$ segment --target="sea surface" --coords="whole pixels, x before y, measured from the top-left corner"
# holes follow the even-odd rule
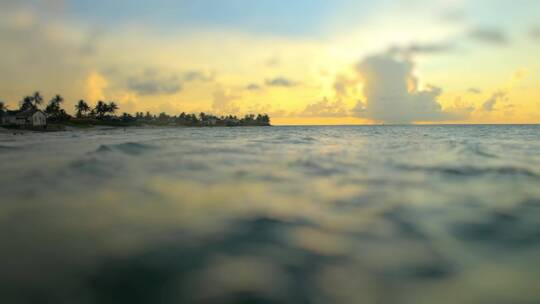
[[[46,133],[16,134],[0,131],[0,303],[334,303],[416,304],[421,303],[540,303],[540,126],[334,126],[328,127],[164,128],[102,129]]]

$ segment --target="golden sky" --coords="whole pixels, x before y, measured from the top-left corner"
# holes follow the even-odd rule
[[[206,112],[221,114],[269,113],[274,124],[456,123],[540,123],[540,2],[530,0],[491,0],[465,1],[455,0],[373,1],[340,1],[300,0],[296,2],[263,0],[257,1],[231,0],[214,1],[160,0],[146,3],[142,1],[25,0],[14,3],[0,3],[0,99],[15,109],[23,96],[39,89],[49,100],[57,92],[66,98],[65,107],[71,113],[75,103],[81,98],[93,103],[100,99],[118,102],[121,112],[150,111],[155,113]]]

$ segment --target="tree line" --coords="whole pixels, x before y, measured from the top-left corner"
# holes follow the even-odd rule
[[[119,116],[115,115],[119,108],[116,102],[105,102],[100,100],[93,107],[84,100],[79,100],[75,106],[75,117],[68,114],[62,107],[65,99],[59,95],[55,95],[45,106],[43,110],[50,122],[62,123],[89,124],[93,122],[101,124],[122,125],[140,125],[144,124],[159,125],[200,126],[265,126],[270,125],[270,117],[266,114],[248,114],[243,117],[239,117],[235,115],[230,115],[218,116],[202,112],[198,114],[188,113],[183,112],[178,115],[170,115],[164,112],[157,115],[149,112],[138,112],[133,115],[128,113],[124,113]],[[39,91],[33,94],[23,97],[19,106],[19,111],[38,110],[43,106],[44,98]],[[0,101],[0,110],[3,114],[7,110],[5,103]]]

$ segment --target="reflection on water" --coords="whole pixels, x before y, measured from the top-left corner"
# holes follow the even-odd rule
[[[19,135],[0,133],[0,183],[2,191],[0,210],[0,298],[3,303],[536,303],[539,299],[540,240],[540,126],[379,126],[375,127],[291,127],[216,129],[149,129],[101,130]]]

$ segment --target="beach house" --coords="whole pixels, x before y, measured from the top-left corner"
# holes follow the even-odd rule
[[[5,111],[2,116],[0,121],[2,125],[12,126],[35,127],[45,127],[47,124],[47,119],[46,115],[43,111],[36,109],[29,109],[31,110],[19,111]]]

